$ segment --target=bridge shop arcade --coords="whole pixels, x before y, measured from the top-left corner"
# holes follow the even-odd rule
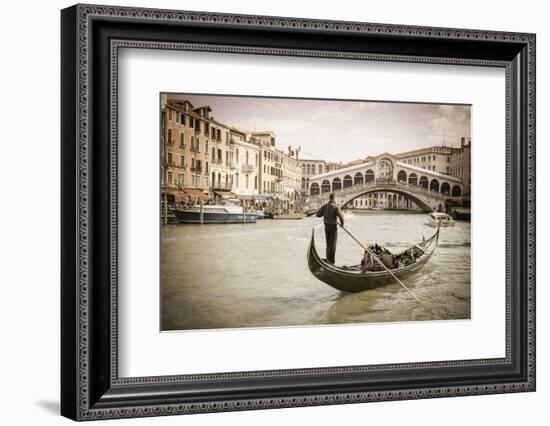
[[[385,153],[380,155],[368,157],[361,163],[314,176],[309,180],[308,195],[308,201],[311,208],[316,208],[323,204],[330,192],[334,192],[338,203],[343,207],[395,209],[419,209],[427,212],[435,210],[444,211],[450,206],[464,206],[464,186],[461,180],[452,176],[411,165],[401,161],[392,154]]]

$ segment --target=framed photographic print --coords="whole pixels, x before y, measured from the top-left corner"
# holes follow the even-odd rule
[[[527,391],[535,391],[535,37],[531,34],[130,8],[77,5],[62,11],[62,414],[75,420],[133,417]]]

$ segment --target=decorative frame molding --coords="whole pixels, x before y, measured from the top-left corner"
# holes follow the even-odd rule
[[[531,34],[287,18],[80,5],[62,10],[62,415],[81,420],[347,403],[527,391],[535,389],[535,35]],[[441,362],[174,376],[119,378],[117,364],[117,199],[117,127],[118,49],[123,47],[186,50],[247,54],[307,56],[324,58],[503,67],[506,71],[506,233],[506,358]],[[416,386],[405,379],[410,371],[425,372],[434,385]],[[213,42],[203,31],[212,27],[231,35],[226,44]],[[331,42],[333,48],[324,48],[299,37],[313,32]],[[492,373],[486,378],[469,379],[471,384],[456,385],[480,369]],[[248,32],[265,36],[272,45],[253,45]],[[223,387],[236,382],[244,383],[239,391],[231,393]],[[399,50],[412,45],[419,54],[411,55]],[[381,386],[380,373],[392,377]],[[365,49],[357,50],[358,42],[366,42]],[[183,34],[176,37],[173,28],[179,28]],[[136,24],[140,29],[129,29],[128,24]],[[502,370],[500,379],[492,370]],[[143,33],[159,40],[144,39]]]

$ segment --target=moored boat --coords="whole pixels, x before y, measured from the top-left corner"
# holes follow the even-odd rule
[[[297,220],[305,218],[304,214],[300,213],[287,213],[285,214],[275,215],[274,214],[272,218],[275,220]]]
[[[257,217],[257,213],[253,212],[246,212],[243,219],[243,209],[241,206],[229,205],[204,205],[202,208],[202,224],[218,224],[222,223],[226,224],[231,223],[256,223]],[[194,207],[173,210],[176,220],[180,223],[201,223],[201,206],[192,206]]]
[[[309,270],[319,280],[338,290],[346,292],[359,292],[384,286],[396,282],[392,274],[402,280],[416,272],[425,265],[436,249],[439,233],[439,229],[428,239],[422,241],[399,253],[394,255],[383,247],[376,245],[372,246],[368,249],[379,255],[378,257],[387,267],[391,271],[391,275],[386,269],[377,266],[375,262],[370,267],[367,258],[359,264],[351,266],[336,266],[328,262],[319,255],[316,249],[313,230],[307,257]]]
[[[441,227],[455,227],[455,222],[451,216],[445,213],[439,212],[432,212],[428,215],[427,224],[434,227],[442,226]]]

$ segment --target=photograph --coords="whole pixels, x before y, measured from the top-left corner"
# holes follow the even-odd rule
[[[160,196],[161,282],[160,331],[175,331],[455,320],[471,319],[471,105],[400,102],[377,100],[317,99],[181,93],[160,93]]]

